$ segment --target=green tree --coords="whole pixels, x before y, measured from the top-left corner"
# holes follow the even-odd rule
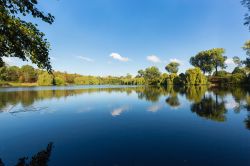
[[[233,73],[230,79],[230,83],[233,84],[241,84],[245,83],[247,79],[247,75],[244,73],[235,73],[234,75]]]
[[[175,73],[168,75],[167,80],[167,85],[175,85],[179,84],[179,76]]]
[[[77,77],[74,79],[74,83],[78,85],[88,85],[89,83],[88,79],[85,78],[87,77],[79,76],[81,77]]]
[[[216,48],[212,49],[199,52],[196,56],[190,58],[190,62],[193,66],[198,67],[202,70],[204,74],[206,73],[210,73],[215,69],[217,75],[218,69],[219,67],[223,69],[226,68],[225,62],[227,58],[228,57],[222,55],[225,53],[225,50],[222,48]]]
[[[199,68],[194,68],[192,69],[188,69],[186,72],[186,83],[189,85],[203,85],[208,83],[207,80],[206,76],[204,76]]]
[[[38,85],[43,86],[48,86],[52,85],[53,81],[53,76],[50,74],[46,72],[42,72],[44,73],[39,74],[38,79]]]
[[[146,81],[147,84],[152,85],[158,85],[156,84],[160,83],[160,81],[161,73],[157,67],[153,66],[153,67],[146,68],[145,71],[144,77]]]
[[[22,79],[21,82],[36,82],[37,80],[37,74],[35,70],[32,66],[28,65],[23,65],[25,66],[22,66],[20,70],[21,72]]]
[[[64,78],[57,76],[59,77],[55,77],[54,80],[55,85],[65,85],[65,81]]]
[[[138,73],[137,76],[138,77],[144,77],[145,73],[145,71],[144,70],[140,70],[136,73]]]
[[[20,72],[20,68],[16,66],[12,66],[8,67],[6,71],[7,73],[6,72],[7,77],[6,80],[8,81],[12,81],[17,82],[19,78]]]
[[[237,73],[246,75],[246,71],[242,68],[238,67],[235,67],[232,73],[233,74],[237,74]]]
[[[45,37],[44,33],[40,32],[37,25],[23,20],[19,17],[21,16],[26,17],[24,16],[30,15],[35,18],[39,18],[43,21],[47,23],[52,24],[55,18],[50,14],[46,14],[37,8],[38,0],[0,0],[0,65],[4,65],[2,57],[17,57],[23,60],[27,60],[30,59],[33,63],[37,64],[38,67],[46,69],[51,72],[52,71],[50,63],[49,54],[49,43]]]
[[[213,75],[213,76],[222,77],[227,77],[227,75],[231,74],[229,73],[228,72],[224,70],[221,70],[217,72],[218,73],[214,72]]]
[[[161,76],[160,85],[165,86],[167,85],[168,74],[167,73],[163,73]]]
[[[215,49],[208,50],[208,52],[212,59],[212,64],[213,64],[216,71],[215,71],[217,75],[218,69],[219,67],[223,69],[225,69],[227,67],[225,63],[225,62],[227,58],[227,57],[222,55],[225,53],[225,49],[221,48],[213,48]]]
[[[250,40],[249,40],[246,42],[245,43],[243,47],[243,48],[246,52],[247,56],[249,56],[249,57],[247,57],[245,61],[242,62],[247,66],[245,67],[250,68],[250,44]]]
[[[174,74],[178,73],[179,68],[177,68],[181,65],[177,62],[172,62],[168,64],[165,68],[169,73],[176,73]]]
[[[202,51],[200,52],[196,55],[190,58],[190,64],[201,69],[205,75],[206,72],[207,73],[211,73],[214,68],[213,64],[212,66],[211,58],[207,53],[207,51]]]
[[[141,85],[145,84],[145,79],[143,77],[139,77],[138,79],[138,77],[134,79],[134,84],[137,85]]]
[[[0,68],[0,80],[5,81],[7,80],[7,67],[5,66],[1,67]]]

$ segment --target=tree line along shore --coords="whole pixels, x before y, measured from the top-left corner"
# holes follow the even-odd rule
[[[36,69],[28,64],[21,67],[4,65],[4,66],[0,68],[0,86],[39,86],[62,85],[103,85],[107,84],[112,85],[159,85],[163,86],[172,85],[225,85],[233,84],[242,85],[248,85],[250,82],[250,41],[247,41],[242,48],[246,51],[247,58],[242,60],[238,57],[233,57],[233,61],[237,65],[231,73],[226,71],[227,65],[225,63],[228,57],[224,56],[226,50],[222,48],[215,48],[208,50],[202,51],[190,58],[190,64],[194,66],[194,68],[187,69],[185,73],[176,74],[178,73],[180,64],[177,62],[171,62],[165,66],[166,72],[162,73],[156,66],[149,67],[144,70],[139,70],[137,75],[134,77],[129,74],[120,77],[112,76],[101,77],[99,76],[86,76],[78,74],[70,74],[66,72],[55,71],[51,72],[47,72],[46,70]]]
[[[0,86],[39,86],[62,85],[69,85],[73,84],[78,85],[101,85],[105,84],[120,85],[159,85],[163,86],[172,85],[180,85],[184,86],[189,85],[229,85],[233,84],[238,85],[249,85],[250,81],[249,70],[250,72],[250,41],[248,41],[244,44],[243,48],[246,52],[247,57],[243,60],[236,56],[232,58],[237,67],[230,73],[225,70],[227,68],[226,63],[225,49],[221,48],[215,48],[199,52],[194,56],[190,58],[190,64],[194,66],[194,68],[188,69],[183,73],[178,74],[180,64],[176,62],[168,63],[165,68],[167,72],[163,73],[155,66],[146,68],[145,70],[139,70],[138,75],[134,77],[129,74],[119,77],[109,76],[105,77],[91,76],[85,76],[78,74],[70,74],[65,72],[53,71],[49,58],[50,44],[46,38],[44,33],[40,31],[37,24],[28,21],[24,19],[27,16],[32,17],[48,24],[53,24],[55,17],[50,13],[40,10],[37,1],[29,0],[10,0],[6,1],[0,1],[0,27],[1,34],[0,37]],[[31,66],[27,65],[20,67],[6,65],[3,59],[5,57],[16,57],[24,61],[28,60],[41,69],[36,69]],[[250,19],[249,15],[250,11],[250,0],[240,0],[240,2],[247,10],[244,19],[244,23],[250,31]]]

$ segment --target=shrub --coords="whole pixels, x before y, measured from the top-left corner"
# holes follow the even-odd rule
[[[213,73],[213,76],[222,77],[226,77],[229,73],[224,70],[220,70],[222,71],[218,71],[216,75],[216,72]]]
[[[246,82],[247,81],[247,77],[245,73],[235,73],[237,74],[232,74],[230,81],[231,84],[241,84]]]
[[[38,84],[38,85],[43,86],[48,86],[53,84],[53,76],[49,74],[46,72],[43,73],[38,76],[38,82],[37,80]]]
[[[237,74],[238,73],[246,75],[246,74],[245,70],[239,67],[235,67],[235,68],[232,73],[233,74]]]
[[[181,83],[180,77],[176,74],[174,73],[169,75],[165,73],[161,76],[161,85],[167,86],[170,85],[180,85]]]
[[[186,71],[186,84],[191,85],[200,85],[207,84],[208,82],[206,76],[203,74],[202,73],[200,69],[198,68],[192,68],[194,69],[190,69]]]
[[[55,77],[54,83],[56,84],[54,85],[65,85],[65,80],[63,78],[59,77]]]

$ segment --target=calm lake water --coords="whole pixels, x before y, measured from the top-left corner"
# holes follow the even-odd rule
[[[250,166],[250,90],[237,88],[227,89],[217,89],[209,90],[205,87],[198,87],[180,88],[170,86],[166,88],[142,87],[95,86],[77,86],[73,87],[46,87],[24,88],[0,88],[0,157],[5,166],[12,166],[26,162],[31,164],[55,166],[69,165],[94,166],[221,166]]]

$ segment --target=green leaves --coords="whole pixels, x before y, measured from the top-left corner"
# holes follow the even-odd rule
[[[36,25],[30,22],[23,21],[15,15],[21,14],[25,16],[29,14],[36,18],[40,18],[45,22],[52,24],[55,18],[50,14],[45,14],[37,9],[35,5],[37,4],[37,0],[0,0],[0,62],[0,66],[3,66],[3,62],[2,57],[17,57],[25,61],[29,59],[33,63],[37,64],[38,67],[48,70],[50,72],[52,72],[52,68],[50,64],[49,53],[49,45],[44,33],[40,32]]]
[[[192,69],[188,69],[186,72],[186,83],[189,85],[206,85],[208,82],[206,76],[202,74],[201,70],[198,68],[194,68]]]
[[[246,41],[243,47],[243,50],[245,50],[247,55],[249,56],[248,59],[247,57],[245,61],[242,62],[247,66],[245,67],[250,68],[250,41],[249,39],[247,42]]]
[[[196,56],[190,58],[190,62],[193,66],[198,67],[204,72],[202,73],[210,73],[215,69],[217,73],[219,67],[223,69],[227,67],[225,64],[225,62],[227,58],[228,57],[222,55],[225,53],[225,50],[222,48],[214,48],[212,49],[199,52]]]
[[[168,64],[165,68],[169,73],[178,73],[179,68],[177,68],[181,65],[177,62],[172,62]]]
[[[153,67],[146,68],[145,71],[144,76],[145,80],[148,85],[158,85],[160,82],[160,78],[161,74],[158,68],[153,66]]]
[[[54,22],[54,15],[53,17],[50,13],[46,14],[38,9],[36,7],[37,3],[38,4],[37,0],[0,0],[0,2],[1,10],[5,10],[8,14],[9,15],[15,18],[16,18],[16,15],[21,14],[24,16],[28,15],[32,15],[35,18],[39,18],[43,20],[43,21],[48,23],[51,24]]]

